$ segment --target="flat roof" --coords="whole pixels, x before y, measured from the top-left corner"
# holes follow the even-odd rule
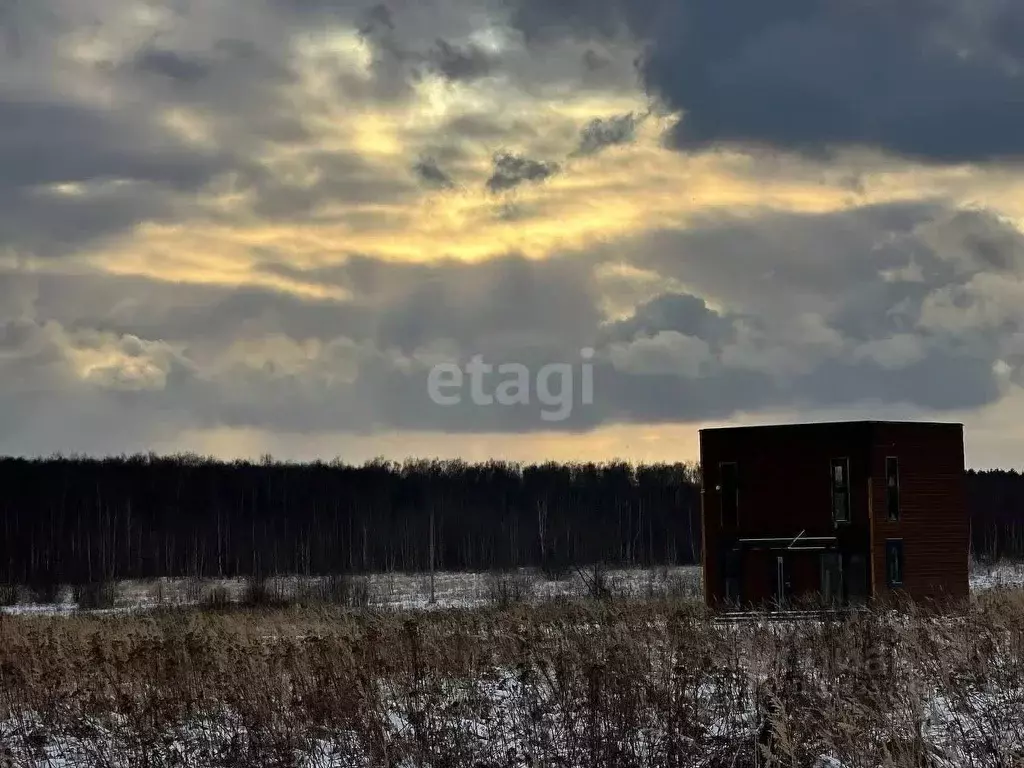
[[[913,426],[958,427],[963,428],[964,424],[960,422],[950,422],[903,420],[848,420],[844,421],[824,421],[784,423],[753,425],[740,425],[700,428],[698,433],[740,430],[762,430],[796,428],[811,428],[844,427],[876,425],[898,425]]]

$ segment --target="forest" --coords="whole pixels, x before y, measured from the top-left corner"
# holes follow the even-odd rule
[[[399,463],[377,460],[357,467],[339,462],[291,463],[273,460],[225,462],[193,455],[140,455],[111,458],[0,459],[0,582],[27,584],[80,583],[146,577],[220,577],[428,570],[432,555],[435,569],[466,572],[537,566],[552,576],[578,565],[600,562],[618,566],[676,565],[697,562],[700,556],[700,477],[695,464],[534,464],[424,460]],[[1024,552],[1024,474],[1001,470],[968,472],[968,490],[974,555],[980,559],[1020,558]]]

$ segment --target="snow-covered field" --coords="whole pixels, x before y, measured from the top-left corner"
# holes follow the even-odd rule
[[[551,580],[532,570],[498,573],[471,573],[439,572],[434,575],[432,601],[430,574],[382,573],[347,578],[348,588],[366,594],[357,604],[380,610],[420,610],[480,607],[506,601],[535,601],[589,596],[594,591],[594,569],[588,568],[568,573],[564,579]],[[209,601],[218,591],[233,602],[242,602],[249,584],[245,579],[202,580],[156,579],[148,581],[122,581],[117,584],[115,606],[102,610],[121,612],[165,606],[185,606]],[[623,598],[670,597],[699,599],[701,595],[701,573],[698,565],[647,569],[602,569],[599,579],[610,595]],[[26,593],[18,604],[0,608],[3,612],[19,614],[57,614],[78,612],[70,589],[64,589],[55,604],[38,604]],[[315,586],[317,579],[285,577],[268,579],[265,584],[273,597],[291,598],[302,593],[303,587]]]
[[[992,565],[985,565],[977,563],[973,564],[970,578],[972,591],[976,592],[999,587],[1012,588],[1024,588],[1024,563],[1014,562],[1005,562]]]
[[[419,610],[480,607],[506,601],[535,601],[591,596],[594,592],[594,569],[572,570],[564,579],[552,580],[535,571],[527,570],[505,573],[472,573],[440,572],[435,574],[431,601],[431,580],[428,574],[385,573],[350,577],[350,587],[366,595],[358,600],[358,605],[381,610]],[[156,579],[147,581],[122,581],[115,586],[116,599],[113,607],[103,608],[102,612],[120,612],[149,609],[160,606],[184,606],[206,602],[217,591],[233,602],[243,601],[248,584],[244,579],[205,580],[201,582],[183,579]],[[610,596],[624,598],[669,597],[700,600],[702,593],[702,577],[699,565],[643,569],[603,569],[599,578]],[[989,566],[974,564],[971,575],[971,589],[976,593],[996,588],[1024,588],[1024,563],[1002,563]],[[0,612],[15,614],[51,614],[74,613],[80,610],[69,589],[64,589],[57,603],[45,604],[34,602],[26,592],[16,605],[0,607]],[[296,577],[267,579],[266,584],[271,595],[287,598],[297,595],[309,581]]]
[[[880,611],[841,622],[751,622],[726,626],[707,621],[698,609],[660,601],[564,602],[507,612],[340,613],[309,618],[314,633],[290,612],[134,612],[113,617],[82,614],[70,620],[0,621],[0,766],[114,767],[142,766],[328,768],[383,765],[518,768],[560,766],[753,768],[758,749],[770,749],[787,765],[826,768],[1016,766],[1024,756],[1024,599],[1013,590],[990,590],[963,616],[942,618]]]
[[[216,590],[242,601],[245,582],[130,581],[118,585],[117,607],[107,611],[79,612],[67,594],[60,606],[13,605],[7,612],[40,617],[43,621],[0,620],[0,766],[71,768],[136,766],[330,768],[383,765],[518,768],[537,766],[686,766],[750,768],[760,747],[790,753],[784,764],[821,768],[1024,765],[1024,597],[1024,566],[975,567],[971,585],[980,599],[963,615],[942,618],[877,612],[843,622],[751,622],[723,626],[701,617],[699,568],[606,571],[600,579],[605,590],[626,599],[603,603],[563,599],[592,594],[594,572],[588,569],[556,582],[534,574],[435,574],[432,604],[429,575],[366,576],[363,612],[151,612],[152,606],[202,603]],[[460,614],[418,609],[495,605],[507,599],[523,603],[516,611]],[[301,594],[305,582],[291,577],[269,585],[277,595]],[[642,599],[667,595],[682,598],[668,602]]]

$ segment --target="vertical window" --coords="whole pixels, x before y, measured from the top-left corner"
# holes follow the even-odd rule
[[[900,500],[899,495],[900,491],[898,458],[891,456],[886,458],[886,503],[888,520],[897,522],[900,518]]]
[[[729,549],[725,554],[724,562],[725,590],[725,599],[731,604],[737,605],[741,602],[740,593],[740,552],[734,549]]]
[[[776,575],[775,600],[778,607],[785,608],[791,592],[790,561],[785,555],[778,555],[776,558]]]
[[[842,604],[844,590],[843,579],[842,556],[837,552],[826,552],[821,555],[821,593],[826,604],[835,605]]]
[[[722,522],[723,527],[738,527],[738,471],[736,462],[723,462],[719,464],[720,480],[719,484]]]
[[[860,554],[850,554],[848,571],[845,575],[845,581],[849,602],[856,605],[864,604],[868,593],[868,571],[866,558]]]
[[[849,476],[849,459],[844,457],[832,459],[831,466],[832,510],[833,519],[835,523],[845,523],[850,521]]]
[[[889,587],[897,587],[903,585],[904,565],[903,561],[904,557],[902,540],[886,540],[886,570],[887,582]]]

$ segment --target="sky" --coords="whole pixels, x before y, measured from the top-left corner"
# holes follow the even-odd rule
[[[1024,4],[998,0],[390,0],[385,4],[339,0],[0,0],[0,454],[191,452],[222,457],[341,458],[461,457],[466,459],[687,461],[696,458],[697,430],[706,426],[832,419],[925,419],[964,422],[971,467],[1024,466],[1024,111]],[[430,383],[442,367],[448,376],[443,403]],[[496,368],[472,384],[473,359]],[[559,419],[544,418],[560,396]]]

